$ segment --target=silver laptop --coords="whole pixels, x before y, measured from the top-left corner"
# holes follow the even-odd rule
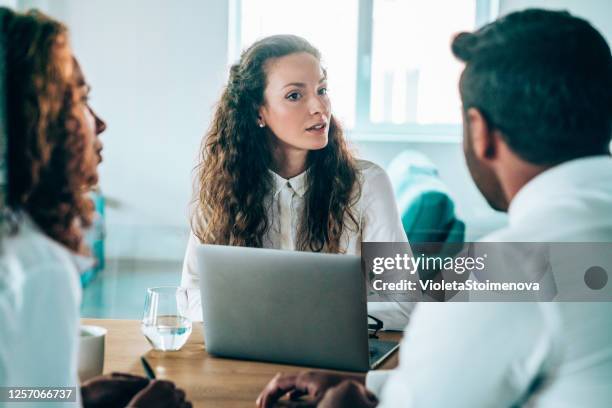
[[[209,245],[198,245],[198,255],[205,341],[207,352],[217,356],[353,371],[366,371],[377,366],[397,348],[397,342],[387,342],[369,338],[368,331],[365,279],[361,271],[360,258],[356,256],[321,254],[293,251]]]

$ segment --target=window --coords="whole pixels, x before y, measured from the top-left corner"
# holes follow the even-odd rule
[[[497,8],[496,0],[455,0],[451,1],[395,0],[234,0],[234,52],[230,54],[234,61],[239,57],[237,50],[242,50],[259,38],[274,34],[296,34],[305,38],[321,51],[324,65],[328,71],[328,83],[333,112],[353,135],[364,135],[373,140],[394,135],[398,139],[406,136],[429,137],[458,137],[461,120],[460,103],[457,84],[462,66],[450,53],[450,42],[454,33],[470,30],[494,17]]]

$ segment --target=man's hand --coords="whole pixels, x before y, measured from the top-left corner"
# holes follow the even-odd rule
[[[143,377],[120,373],[112,373],[111,375],[99,376],[89,380],[82,384],[81,389],[82,400],[85,408],[98,408],[106,407],[110,408],[117,407],[124,408],[132,398],[149,384],[149,380]]]
[[[320,408],[372,408],[377,406],[378,401],[374,394],[367,390],[363,384],[353,381],[343,381],[343,382],[327,391],[317,407]]]
[[[363,376],[357,375],[352,376],[312,371],[306,371],[298,374],[287,375],[277,374],[267,385],[256,400],[256,403],[259,408],[267,408],[272,407],[277,403],[279,399],[288,394],[291,400],[295,400],[303,396],[307,396],[310,398],[306,404],[302,401],[294,406],[315,406],[323,397],[327,390],[338,385],[345,380],[353,380],[363,382]],[[287,407],[293,404],[286,404]]]
[[[172,382],[160,380],[152,380],[148,386],[141,391],[129,402],[128,407],[139,408],[139,407],[146,408],[191,408],[192,404],[188,401],[185,400],[185,392],[175,386]]]

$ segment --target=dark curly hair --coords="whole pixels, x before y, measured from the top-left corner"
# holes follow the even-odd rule
[[[460,91],[464,109],[472,107],[479,109],[491,127],[497,129],[512,150],[525,160],[537,165],[553,165],[576,158],[609,153],[609,145],[612,133],[612,58],[609,47],[602,35],[585,20],[575,17],[566,12],[535,9],[529,9],[510,14],[472,33],[461,33],[453,40],[452,49],[455,56],[466,63],[460,82]]]
[[[271,164],[271,151],[263,130],[257,126],[258,110],[263,103],[266,84],[265,65],[269,60],[304,51],[320,60],[320,53],[304,39],[290,35],[276,35],[257,41],[242,54],[239,62],[231,67],[229,80],[216,109],[212,123],[202,145],[201,161],[197,168],[199,185],[196,194],[196,210],[192,218],[192,229],[201,242],[238,246],[261,247],[264,235],[270,226],[263,198],[272,191],[272,180],[268,170]],[[357,229],[358,223],[351,209],[352,204],[359,198],[360,192],[355,162],[346,144],[339,123],[331,116],[328,144],[324,149],[309,152],[307,160],[308,172],[304,214],[298,234],[298,249],[336,253],[344,251],[340,242],[345,227],[350,229],[349,221]]]
[[[79,84],[74,60],[69,46],[67,29],[64,25],[36,11],[20,14],[4,9],[2,15],[6,41],[6,82],[8,173],[7,206],[15,211],[24,210],[45,234],[77,253],[88,253],[83,241],[83,228],[91,225],[93,214],[93,205],[86,194],[97,180],[97,173],[86,164],[86,140],[83,111],[79,104],[83,103],[77,91]]]

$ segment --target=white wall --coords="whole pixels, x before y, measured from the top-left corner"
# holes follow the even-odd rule
[[[101,188],[117,206],[108,210],[108,256],[116,257],[182,258],[188,231],[187,206],[191,196],[191,174],[202,137],[207,127],[212,109],[226,76],[228,4],[223,0],[183,0],[179,2],[159,0],[46,0],[20,1],[21,8],[37,7],[66,23],[70,29],[74,50],[92,87],[92,105],[108,124],[108,129],[102,136],[104,143],[104,161],[101,167]]]
[[[218,96],[227,74],[228,0],[184,0],[180,1],[148,0],[21,0],[16,2],[22,9],[34,6],[67,23],[71,31],[75,51],[93,88],[92,104],[108,123],[108,131],[103,135],[105,160],[101,168],[101,186],[117,207],[108,211],[108,256],[181,260],[188,232],[187,206],[191,196],[191,175],[201,138],[207,128],[212,107]],[[459,213],[468,223],[469,236],[477,236],[503,222],[503,217],[490,210],[469,177],[459,143],[357,142],[356,146],[360,155],[386,166],[402,149],[417,149],[423,151],[438,165],[441,174],[456,199]],[[612,36],[612,2],[605,0],[500,0],[500,11],[504,13],[526,7],[564,8],[591,21],[605,33],[609,41]]]

